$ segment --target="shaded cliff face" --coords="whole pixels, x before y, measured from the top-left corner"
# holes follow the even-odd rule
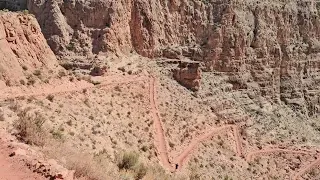
[[[16,11],[23,10],[27,9],[27,1],[25,0],[0,0],[0,9],[7,9],[11,11]]]
[[[0,89],[2,86],[3,88],[5,81],[7,85],[11,85],[20,84],[21,80],[25,81],[27,74],[26,69],[31,75],[35,70],[39,71],[38,74],[42,72],[42,73],[49,72],[49,68],[53,73],[54,70],[59,68],[56,58],[54,54],[51,50],[41,32],[41,30],[36,20],[33,16],[20,13],[6,13],[0,12]]]
[[[109,53],[124,54],[135,51],[144,56],[177,58],[184,56],[204,62],[206,70],[213,71],[226,72],[230,74],[234,87],[244,87],[275,101],[283,101],[305,114],[313,115],[319,112],[319,92],[320,76],[319,71],[320,61],[317,56],[320,50],[319,38],[320,34],[319,9],[320,5],[312,1],[277,1],[273,0],[265,1],[216,0],[206,1],[174,0],[121,0],[117,1],[97,0],[82,1],[82,0],[49,1],[29,0],[28,5],[29,10],[36,15],[50,46],[56,54],[63,56],[70,54],[89,55],[103,53]]]

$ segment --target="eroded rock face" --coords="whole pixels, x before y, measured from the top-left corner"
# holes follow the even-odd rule
[[[319,92],[320,76],[319,72],[320,62],[318,55],[320,51],[320,21],[319,14],[320,4],[313,0],[254,0],[250,1],[236,0],[213,0],[209,1],[183,0],[121,0],[117,1],[97,0],[64,0],[30,0],[28,4],[29,10],[35,14],[52,49],[58,55],[76,54],[121,53],[128,53],[133,50],[144,56],[153,57],[162,56],[172,58],[183,56],[199,61],[203,61],[207,70],[212,71],[227,72],[233,75],[243,77],[240,83],[247,83],[246,88],[257,90],[264,96],[276,102],[282,101],[293,106],[303,113],[312,115],[319,112]]]
[[[181,84],[187,88],[192,90],[194,91],[198,91],[200,87],[201,75],[200,65],[199,62],[185,62],[181,61],[179,64],[178,68],[174,70],[173,75],[174,73],[174,78]]]
[[[105,67],[96,66],[91,70],[90,75],[93,76],[103,76],[106,72],[107,71],[107,67],[103,66]]]
[[[13,13],[0,13],[0,81],[8,82],[10,81],[14,82],[15,81],[19,82],[19,80],[23,79],[27,74],[24,72],[27,70],[32,73],[35,70],[42,70],[47,71],[50,69],[53,71],[59,68],[57,61],[55,56],[51,50],[41,32],[41,30],[36,20],[33,16],[29,15],[25,15],[21,13]]]

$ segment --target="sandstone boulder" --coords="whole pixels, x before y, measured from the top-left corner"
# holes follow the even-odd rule
[[[200,87],[201,73],[200,66],[199,62],[185,62],[181,61],[179,64],[178,68],[174,70],[173,74],[174,78],[175,79],[182,85],[189,89],[190,89],[193,91],[198,91]]]

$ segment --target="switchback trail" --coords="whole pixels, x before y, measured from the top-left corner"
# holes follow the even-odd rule
[[[183,166],[187,157],[190,156],[200,143],[210,138],[214,135],[222,131],[226,132],[232,130],[234,139],[236,152],[237,156],[242,157],[243,153],[242,146],[242,138],[237,125],[227,125],[219,127],[214,127],[200,136],[191,140],[191,142],[181,154],[174,158],[172,162],[170,161],[169,154],[167,147],[167,143],[164,131],[164,127],[162,123],[159,111],[157,105],[156,82],[156,78],[144,76],[135,76],[111,76],[98,78],[100,84],[94,85],[85,81],[72,82],[66,81],[53,84],[46,84],[39,87],[10,87],[3,89],[1,89],[0,100],[29,96],[42,96],[52,94],[58,94],[70,92],[80,91],[84,89],[95,88],[100,88],[112,85],[117,85],[130,84],[136,82],[147,82],[149,85],[149,94],[150,104],[152,111],[152,117],[154,120],[154,128],[155,137],[154,141],[159,160],[164,167],[171,171],[180,170]],[[266,148],[261,150],[250,152],[248,152],[245,159],[249,162],[255,157],[265,155],[277,153],[297,154],[308,155],[314,155],[315,153],[311,151],[301,150],[294,150],[275,148]],[[296,180],[311,169],[320,165],[320,153],[319,158],[310,164],[301,168],[298,173],[293,175],[291,179]]]
[[[193,139],[187,148],[178,156],[174,162],[178,165],[178,169],[180,169],[184,163],[184,162],[188,155],[190,155],[194,149],[198,146],[198,144],[205,140],[222,131],[226,132],[230,129],[234,131],[237,127],[234,125],[225,125],[227,126],[217,127],[219,128],[214,128],[210,130],[206,133],[197,138]],[[241,149],[239,148],[237,148],[237,155],[242,154]],[[238,140],[239,139],[235,138],[236,144],[239,144]]]
[[[36,87],[32,86],[22,86],[8,87],[0,90],[1,91],[0,96],[0,100],[14,98],[35,96],[45,96],[51,94],[61,94],[70,92],[74,92],[81,91],[84,89],[88,89],[107,86],[109,85],[128,84],[135,82],[148,80],[148,77],[144,76],[131,76],[130,78],[125,76],[121,77],[117,76],[109,76],[111,77],[100,78],[96,78],[98,79],[100,84],[96,85],[93,84],[86,81],[81,81],[71,82],[68,80],[61,81],[57,82],[53,82],[53,84],[42,84]]]
[[[151,77],[149,83],[149,91],[150,105],[152,110],[152,114],[154,121],[155,133],[155,137],[154,142],[155,140],[155,146],[159,155],[160,161],[163,165],[171,171],[175,169],[174,168],[171,164],[169,160],[168,152],[163,128],[159,113],[156,102],[155,85],[155,78]]]
[[[310,164],[306,166],[301,168],[298,173],[294,175],[291,179],[294,180],[298,180],[301,176],[317,166],[320,166],[320,155],[319,155],[317,160],[316,160]]]

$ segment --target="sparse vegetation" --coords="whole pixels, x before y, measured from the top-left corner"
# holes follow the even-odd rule
[[[5,118],[4,113],[0,108],[0,121],[5,121]]]
[[[41,77],[41,71],[39,70],[35,70],[33,73],[34,75],[39,77],[40,75]]]
[[[136,180],[139,180],[143,178],[147,173],[147,167],[142,163],[137,164],[134,168],[134,171],[135,175],[134,175]]]
[[[88,98],[85,98],[84,103],[86,105],[89,107],[91,107],[90,104],[90,102]]]
[[[29,11],[28,10],[24,10],[21,12],[25,15],[29,14]]]
[[[50,94],[45,98],[51,102],[53,102],[54,98],[54,95]]]
[[[4,8],[5,9],[0,10],[0,12],[9,12],[9,10]]]
[[[118,165],[119,169],[124,169],[128,170],[133,168],[138,162],[139,158],[139,155],[138,154],[133,152],[128,152],[130,153],[124,153],[119,157],[117,165]]]
[[[71,42],[66,46],[67,50],[72,51],[76,50],[75,49],[75,43],[73,42]]]
[[[10,80],[6,80],[5,82],[6,86],[10,87],[11,85],[12,87],[12,82]]]
[[[67,75],[65,71],[65,69],[64,71],[63,69],[58,72],[58,77],[61,78],[66,76]]]
[[[26,85],[25,81],[22,79],[20,81],[21,86],[22,85]]]
[[[28,70],[28,67],[24,65],[23,64],[22,68],[24,71]]]
[[[61,140],[62,140],[64,136],[62,131],[60,130],[54,130],[52,131],[51,132],[51,133],[54,139]]]
[[[27,81],[28,79],[27,84],[28,85],[34,85],[36,82],[35,78],[31,75],[27,76]]]
[[[18,112],[18,117],[20,118],[14,122],[14,126],[16,129],[18,138],[19,138],[28,144],[33,144],[42,146],[45,142],[47,136],[44,128],[44,124],[46,120],[43,116],[43,115],[36,111],[37,112],[32,112],[32,108],[27,108],[23,109]]]

